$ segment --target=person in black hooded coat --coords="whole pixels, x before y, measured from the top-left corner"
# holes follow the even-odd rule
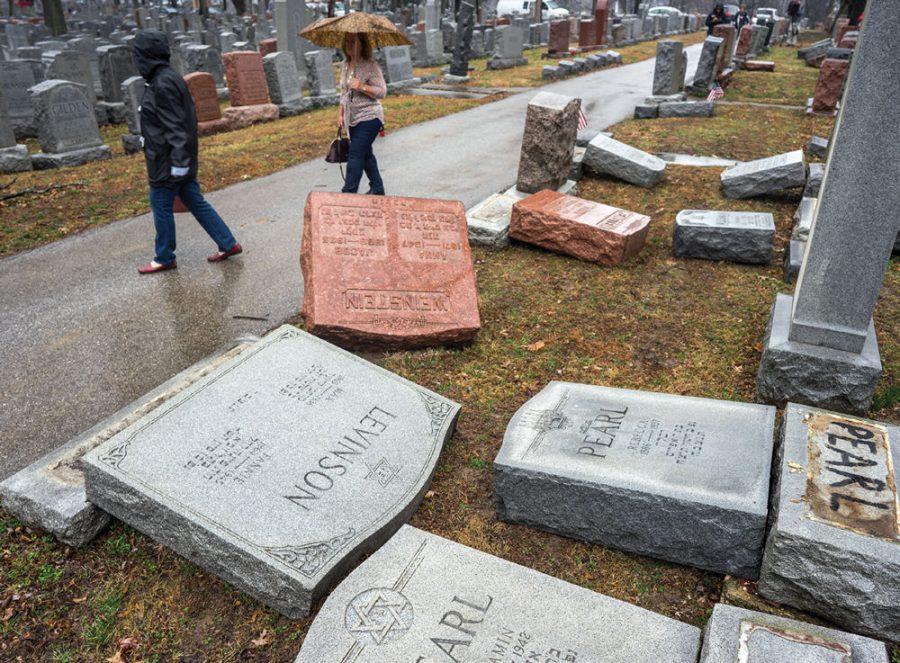
[[[133,58],[138,71],[146,82],[140,109],[141,132],[150,189],[150,200],[156,231],[156,255],[151,262],[138,268],[141,274],[153,273],[178,267],[175,259],[176,237],[173,207],[177,195],[217,245],[218,251],[207,258],[211,262],[217,262],[242,252],[242,248],[217,212],[204,198],[197,183],[198,163],[198,140],[196,110],[188,88],[182,77],[169,65],[170,53],[165,33],[154,30],[144,30],[137,33],[132,43]]]

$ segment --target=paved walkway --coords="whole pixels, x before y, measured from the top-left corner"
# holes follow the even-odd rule
[[[208,265],[204,256],[215,248],[188,214],[178,219],[180,246],[177,272],[141,278],[134,269],[152,256],[152,224],[149,214],[125,220],[0,261],[0,386],[0,479],[14,472],[237,336],[263,333],[298,313],[302,292],[298,257],[304,200],[312,189],[339,190],[338,170],[320,159],[215,192],[208,196],[246,248],[244,256],[221,265]],[[515,182],[525,108],[536,89],[490,104],[389,133],[375,148],[390,194],[462,200],[467,207]],[[555,83],[541,89],[582,97],[590,126],[600,130],[630,116],[636,103],[651,92],[653,59]],[[689,72],[694,72],[701,45],[689,47]]]

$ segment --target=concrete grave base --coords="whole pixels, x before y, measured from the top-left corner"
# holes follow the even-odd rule
[[[314,109],[337,105],[340,100],[339,94],[336,93],[332,94],[326,94],[308,97],[307,98],[309,105],[309,107]]]
[[[442,76],[443,82],[450,85],[462,85],[467,83],[471,80],[469,76],[459,76],[447,73]]]
[[[519,58],[492,58],[487,63],[487,69],[492,70],[499,70],[517,67],[527,65],[528,61],[525,57]]]
[[[40,170],[64,167],[76,166],[93,161],[111,158],[111,153],[110,148],[106,145],[101,145],[67,152],[57,153],[37,153],[32,156],[32,164],[35,170]]]
[[[633,114],[634,119],[655,119],[659,117],[659,105],[651,104],[640,104],[635,106],[634,115]]]
[[[496,249],[505,248],[509,243],[508,233],[512,207],[519,199],[506,193],[498,193],[492,195],[469,209],[466,214],[469,241],[471,245],[480,244]]]
[[[106,118],[106,123],[111,124],[124,124],[127,120],[127,109],[123,102],[102,102],[97,102],[95,109],[100,109],[99,112],[104,114]]]
[[[234,128],[229,120],[225,118],[221,118],[202,122],[198,122],[198,134],[201,136],[211,135],[232,130]]]
[[[810,163],[808,166],[808,173],[806,185],[802,196],[815,198],[818,197],[824,177],[825,163]]]
[[[0,173],[9,173],[30,171],[32,168],[31,158],[25,145],[15,145],[10,147],[0,149]]]
[[[900,467],[900,427],[790,403],[783,416],[773,471],[772,520],[761,571],[759,592],[764,597],[823,617],[839,626],[879,639],[900,641],[900,539],[895,468]]]
[[[663,103],[658,106],[658,113],[660,118],[676,118],[699,117],[712,117],[714,113],[714,103],[710,101],[686,101],[682,102],[673,102]]]
[[[789,337],[793,297],[778,293],[768,322],[761,361],[757,377],[757,389],[759,396],[767,402],[780,403],[788,401],[813,405],[850,413],[862,413],[868,410],[882,368],[874,327],[872,323],[862,353],[858,354],[791,341]]]
[[[795,282],[799,274],[802,263],[806,245],[805,241],[792,239],[786,247],[783,266],[783,280],[787,283],[791,283]]]
[[[139,135],[128,133],[124,133],[121,137],[123,148],[126,154],[133,154],[142,151],[143,147],[141,140],[141,136]]]
[[[859,635],[719,603],[714,607],[712,615],[705,628],[700,663],[732,663],[736,661],[799,663],[888,663],[887,650],[883,643]]]
[[[279,111],[277,105],[269,103],[225,108],[223,112],[223,119],[230,124],[232,129],[241,129],[259,123],[275,120],[279,118]]]
[[[86,500],[83,474],[77,463],[83,455],[161,405],[250,345],[256,339],[241,339],[217,353],[198,362],[91,428],[0,483],[0,501],[4,509],[25,523],[48,532],[64,544],[75,547],[89,543],[108,523],[111,516]]]
[[[688,97],[684,92],[667,95],[653,95],[645,97],[644,104],[658,105],[664,103],[670,103],[686,101]]]

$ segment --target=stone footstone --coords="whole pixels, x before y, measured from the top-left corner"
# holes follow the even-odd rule
[[[509,243],[509,226],[513,205],[517,202],[518,198],[502,193],[498,193],[490,196],[466,212],[469,240],[470,244],[478,244],[497,249],[505,248]]]
[[[541,74],[542,79],[549,80],[555,80],[561,77],[561,69],[557,66],[546,65],[542,67]]]
[[[459,405],[291,326],[282,326],[90,452],[82,460],[89,501],[290,618],[306,616],[313,605],[351,565],[386,541],[413,513],[427,489],[442,446],[451,435],[459,410]]]
[[[527,109],[516,185],[518,190],[531,193],[546,189],[556,189],[566,182],[572,161],[578,126],[580,100],[548,92],[539,92],[529,103]]]
[[[725,196],[734,199],[746,198],[804,186],[806,182],[806,168],[802,149],[772,157],[741,163],[722,172],[721,179],[722,189]]]
[[[609,265],[617,265],[638,253],[644,245],[649,229],[650,218],[636,213],[547,190],[543,190],[513,205],[509,233],[511,238],[583,260]]]
[[[250,346],[250,341],[238,341],[230,347],[195,364],[86,431],[0,483],[0,502],[5,510],[26,524],[45,530],[67,546],[78,547],[91,541],[109,522],[111,516],[86,500],[84,476],[78,464],[84,454],[112,437],[174,397],[219,366]]]
[[[655,119],[659,117],[659,105],[651,104],[641,104],[635,106],[634,115],[633,114],[634,119]]]
[[[126,133],[121,135],[121,140],[125,154],[134,154],[142,151],[143,147],[141,136],[136,134]]]
[[[15,145],[5,148],[0,148],[0,173],[10,173],[31,171],[32,167],[31,158],[25,145]]]
[[[815,136],[811,136],[806,146],[806,150],[809,155],[824,159],[827,155],[829,140],[826,138]]]
[[[276,120],[280,117],[279,107],[274,104],[261,104],[255,105],[232,107],[224,109],[223,116],[223,120],[233,129],[241,129],[256,124]]]
[[[767,213],[723,211],[681,210],[676,217],[673,239],[673,248],[675,256],[685,258],[696,258],[754,264],[768,264],[771,260],[773,243],[776,230],[773,214]]]
[[[815,214],[815,207],[817,199],[813,197],[806,197],[804,196],[793,217],[794,225],[791,236],[792,240],[798,240],[804,242],[808,240],[810,231],[812,227]]]
[[[700,663],[733,663],[737,661],[800,663],[888,663],[887,650],[884,643],[850,633],[729,605],[719,603],[714,607],[712,615],[705,628]]]
[[[900,466],[900,427],[790,403],[784,415],[774,472],[773,511],[774,519],[767,541],[759,589],[762,596],[821,616],[838,625],[868,636],[900,642],[900,535],[895,468]]]
[[[810,163],[808,166],[808,172],[806,185],[802,196],[814,198],[818,197],[824,177],[825,169],[825,164],[821,163]]]
[[[470,253],[464,207],[457,201],[312,192],[306,200],[301,257],[305,288],[302,312],[308,331],[345,345],[384,348],[411,348],[473,341],[480,328],[474,269]]]
[[[106,144],[101,146],[91,147],[56,153],[41,152],[31,155],[32,166],[36,170],[42,170],[82,165],[89,162],[111,158],[111,150]]]
[[[351,661],[355,663],[515,661],[573,661],[621,663],[664,660],[670,663],[694,663],[700,647],[699,629],[431,534],[407,525],[352,573],[328,597],[305,638],[296,663]]]
[[[775,64],[773,61],[753,60],[745,60],[742,65],[743,70],[752,71],[775,72]]]
[[[766,401],[780,403],[787,401],[815,404],[842,412],[863,413],[867,411],[882,367],[877,346],[874,324],[870,323],[868,336],[860,353],[851,352],[789,340],[793,297],[778,293],[768,322],[757,382],[757,390],[760,397]]]
[[[612,176],[630,183],[645,187],[651,187],[660,181],[664,175],[666,164],[662,159],[606,136],[599,135],[588,144],[584,159],[585,172],[594,175],[602,174]]]
[[[714,103],[711,101],[686,101],[682,102],[663,103],[658,106],[658,113],[660,118],[712,117],[714,113]]]
[[[783,280],[787,283],[794,283],[798,277],[803,260],[806,245],[805,241],[791,239],[785,251],[783,267]]]
[[[750,578],[758,576],[766,525],[775,407],[553,381],[513,415],[494,465],[498,516],[504,520],[537,527],[566,536],[705,569]]]

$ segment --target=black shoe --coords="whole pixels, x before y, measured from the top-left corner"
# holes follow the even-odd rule
[[[365,195],[378,195],[383,196],[386,194],[382,191],[383,192],[375,192],[371,189],[369,189],[366,193]]]

